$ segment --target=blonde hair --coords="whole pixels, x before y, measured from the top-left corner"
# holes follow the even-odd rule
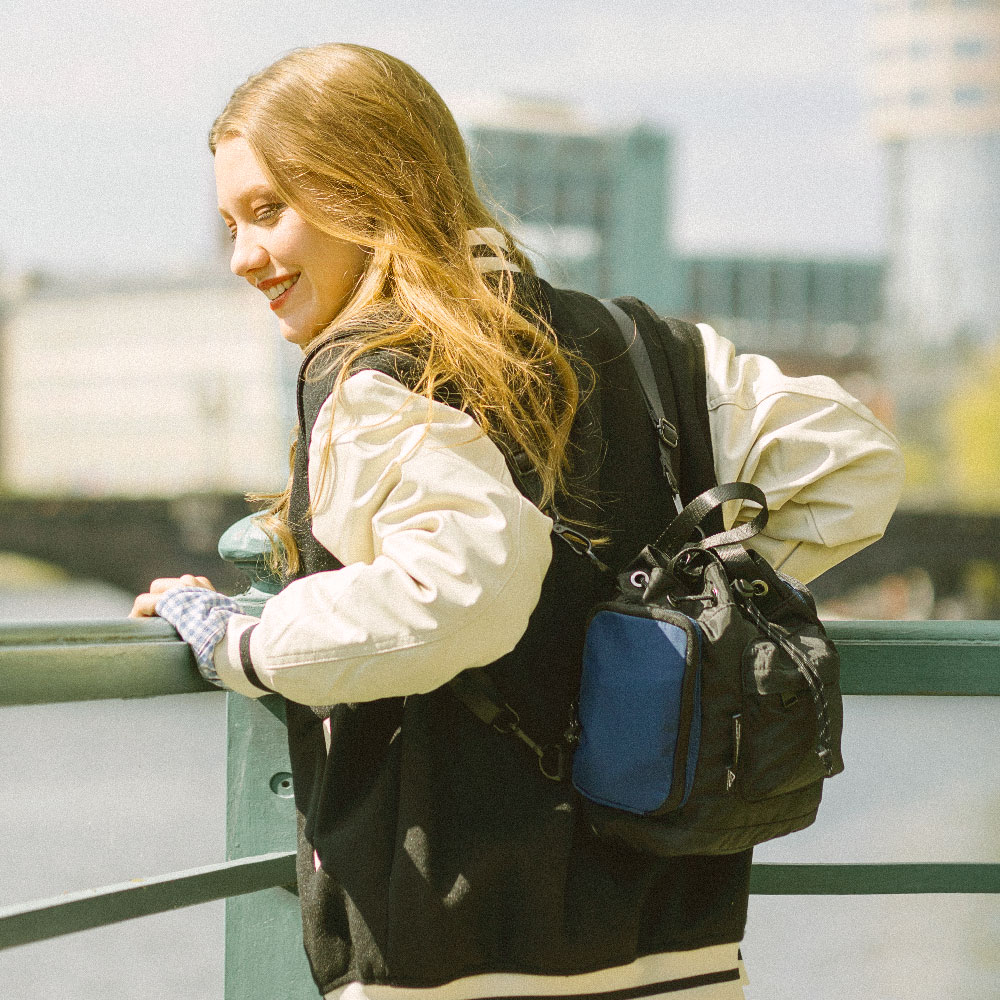
[[[543,507],[566,487],[570,429],[580,400],[574,356],[561,348],[551,327],[532,305],[515,302],[512,274],[485,275],[478,270],[467,236],[470,229],[489,227],[500,231],[508,242],[508,258],[524,272],[532,273],[531,263],[476,193],[464,140],[446,104],[426,80],[409,65],[378,50],[354,44],[332,43],[293,51],[239,86],[213,125],[209,142],[212,153],[228,137],[243,137],[279,196],[316,228],[369,250],[368,266],[338,316],[308,346],[330,351],[330,366],[340,364],[334,395],[360,355],[375,349],[399,350],[419,358],[423,373],[413,389],[429,399],[447,385],[484,431],[524,452],[541,481]],[[282,494],[258,498],[274,501],[262,525],[284,547],[287,571],[294,572],[300,560],[287,522],[290,484]]]

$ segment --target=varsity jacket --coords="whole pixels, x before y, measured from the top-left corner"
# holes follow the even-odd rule
[[[413,369],[401,358],[367,355],[332,401],[336,366],[319,376],[315,352],[305,358],[298,386],[299,432],[290,514],[303,563],[297,577],[266,607],[260,623],[237,615],[215,657],[220,679],[250,695],[272,690],[285,695],[299,828],[298,874],[306,949],[318,987],[326,996],[389,997],[420,988],[433,997],[584,995],[627,989],[629,996],[660,996],[685,987],[736,984],[735,944],[743,935],[751,854],[670,860],[622,852],[597,840],[582,821],[571,785],[547,779],[524,746],[485,727],[443,685],[466,666],[485,668],[521,716],[522,728],[554,743],[562,733],[576,689],[586,614],[607,586],[587,561],[549,538],[550,521],[517,492],[500,450],[461,411],[408,394]],[[781,380],[763,359],[735,360],[725,342],[705,328],[702,341],[679,339],[658,362],[679,405],[681,493],[687,501],[718,478],[749,478],[765,488],[780,530],[758,543],[772,561],[803,577],[879,536],[895,502],[900,469],[896,444],[867,411],[826,380]],[[674,512],[643,405],[614,322],[597,300],[523,277],[522,293],[546,311],[562,343],[579,352],[596,374],[573,428],[572,502],[559,513],[591,521],[608,539],[601,557],[615,568],[661,532]],[[719,410],[751,415],[749,442],[715,434]],[[641,327],[653,317],[637,300],[618,300]],[[739,451],[742,476],[729,474],[725,463]]]

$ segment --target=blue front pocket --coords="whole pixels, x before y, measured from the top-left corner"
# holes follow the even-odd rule
[[[668,812],[683,805],[692,788],[700,738],[701,635],[698,627],[688,616],[658,608],[611,606],[599,608],[591,618],[586,637],[580,698],[581,742],[574,755],[573,782],[580,793],[598,803],[644,815]]]

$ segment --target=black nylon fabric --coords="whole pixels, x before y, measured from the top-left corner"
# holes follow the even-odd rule
[[[570,783],[546,780],[527,747],[485,726],[446,688],[428,694],[320,709],[287,702],[288,731],[299,825],[298,875],[306,950],[321,993],[354,981],[418,988],[484,972],[576,974],[631,962],[643,955],[736,941],[743,937],[751,852],[720,857],[656,858],[611,846],[592,835]],[[601,510],[560,504],[561,515],[596,520],[611,539],[600,555],[613,567],[621,565],[667,524],[674,512],[643,402],[612,318],[596,299],[523,276],[518,279],[524,302],[545,309],[562,343],[581,352],[599,376],[574,428],[574,481],[599,495]],[[578,687],[584,626],[589,609],[610,589],[588,562],[559,542],[526,634],[511,654],[484,668],[521,715],[523,729],[547,741],[560,737]],[[666,331],[660,348],[671,370],[669,392],[675,390],[684,449],[680,472],[685,500],[714,484],[700,339],[689,329]],[[339,568],[339,562],[312,538],[308,523],[307,461],[310,430],[336,375],[310,382],[307,356],[298,384],[299,431],[290,513],[302,560],[301,575]],[[365,357],[364,365],[412,382],[415,369],[383,355]],[[635,299],[618,301],[640,324],[657,324],[655,316]],[[329,750],[322,730],[329,715]]]
[[[759,556],[747,556],[758,577],[767,574],[772,594],[784,592],[769,620],[737,596],[719,558],[702,554],[676,575],[640,558],[648,580],[644,592],[626,581],[628,572],[621,574],[621,591],[609,610],[651,613],[677,607],[696,622],[705,640],[700,646],[701,672],[700,748],[690,796],[684,805],[674,800],[640,815],[589,801],[587,807],[593,828],[610,841],[664,855],[727,854],[810,826],[821,801],[823,779],[844,770],[839,748],[843,713],[838,689],[839,659],[815,613],[811,597],[781,580]],[[808,688],[813,684],[826,708],[821,711]]]

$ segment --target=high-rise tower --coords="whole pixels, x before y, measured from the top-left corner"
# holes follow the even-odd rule
[[[959,335],[978,340],[1000,338],[1000,0],[870,0],[872,122],[886,149],[889,190],[889,273],[887,299],[889,328],[901,340],[943,345]]]

